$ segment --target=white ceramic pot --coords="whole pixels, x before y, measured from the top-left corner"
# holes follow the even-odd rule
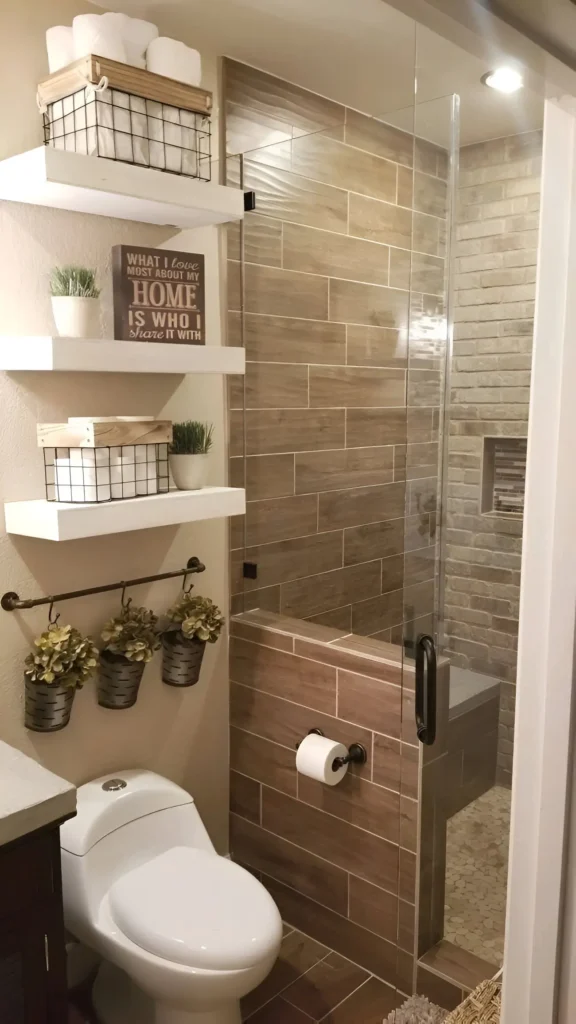
[[[59,336],[73,338],[95,339],[100,336],[99,313],[99,300],[95,298],[89,298],[73,296],[52,296],[52,306],[54,322]]]
[[[206,484],[209,456],[205,454],[170,454],[170,467],[175,486],[181,490],[191,490],[200,489]]]

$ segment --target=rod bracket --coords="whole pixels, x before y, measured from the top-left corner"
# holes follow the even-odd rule
[[[336,772],[342,767],[352,763],[363,765],[367,763],[367,752],[365,747],[359,743],[354,743],[350,745],[348,754],[345,756],[340,756],[335,758],[332,764],[332,770]]]

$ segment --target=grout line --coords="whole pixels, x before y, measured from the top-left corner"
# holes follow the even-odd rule
[[[370,972],[366,971],[366,968],[362,968],[369,976],[361,982],[357,987],[331,1009],[325,1016],[321,1018],[318,1024],[322,1024],[322,1022],[328,1022],[332,1020],[332,1015],[338,1008],[342,1006],[374,977]],[[388,982],[383,984],[389,984]]]
[[[340,953],[336,950],[330,950],[330,953],[336,952],[340,956],[347,960],[369,975],[369,978],[365,980],[370,980],[370,977],[375,977],[384,984],[393,988],[390,982],[388,982],[376,975],[371,972],[349,956]],[[312,941],[317,943],[318,941],[311,936],[306,932],[299,928],[295,928],[296,931],[308,938]],[[376,936],[376,933],[372,932],[360,925],[356,925],[370,936]],[[279,883],[293,892],[299,892],[294,887],[283,882]],[[335,911],[331,911],[344,921],[350,920]],[[306,897],[310,902],[318,905],[319,906],[324,906],[310,897]],[[270,878],[274,881],[280,881],[273,878],[273,876],[269,875],[265,872],[262,873],[267,877]],[[380,936],[377,937],[394,946],[394,943],[390,943],[389,940],[384,939]],[[319,944],[323,945],[325,944],[321,943]]]
[[[347,277],[342,277],[330,271],[323,273],[306,270],[296,270],[292,268],[280,268],[258,263],[245,262],[244,267],[255,267],[259,269],[277,270],[283,269],[284,273],[296,274],[309,277],[319,278],[328,282],[333,280],[389,290],[397,293],[402,296],[428,295],[438,298],[443,298],[445,293],[421,290],[417,291],[409,288],[400,288],[376,282]],[[386,244],[373,242],[380,248],[391,248]],[[279,314],[260,314],[274,316]],[[236,310],[229,310],[229,312],[239,312]],[[338,237],[348,237],[343,234]],[[338,321],[330,321],[330,315],[327,321],[334,322]],[[401,250],[403,251],[410,252],[410,250]]]
[[[346,878],[347,896],[347,913],[346,915],[349,920],[350,918],[350,872],[347,872]]]
[[[280,989],[272,996],[258,1007],[249,1017],[244,1019],[246,1022],[250,1020],[265,1007],[270,1005],[274,1000],[278,998],[297,981],[304,977],[320,963],[321,963],[334,951],[330,951],[323,957],[318,960],[310,967],[305,971],[300,973],[296,979],[292,978],[287,985]],[[295,932],[302,934],[299,929],[292,928],[292,931],[288,935],[284,936],[282,941]],[[302,1013],[311,1021],[313,1021],[305,1011],[299,1011]],[[294,1004],[288,1004],[292,1006]]]
[[[326,858],[292,841],[277,833],[273,832],[269,829],[262,827],[262,831],[279,839],[291,846],[326,864],[329,864],[332,868],[336,868],[346,874],[346,869],[341,868],[340,865],[336,864],[332,861],[330,861]],[[318,904],[344,920],[349,920],[344,915],[330,907],[329,907],[324,904],[320,904],[319,901],[307,896],[306,898]],[[361,879],[392,896],[398,899],[399,897],[399,893],[386,889],[381,885],[379,885],[366,879]],[[306,895],[293,888],[295,887],[279,879],[275,879],[282,884],[302,895]],[[236,814],[236,812],[232,812],[233,815],[243,821],[249,821],[249,819],[245,819],[240,815]],[[368,932],[372,935],[376,934],[367,929],[362,926],[358,925],[358,927],[362,927],[364,931]],[[275,790],[274,787],[268,786],[266,787],[275,792],[279,793],[282,791]],[[387,939],[382,940],[394,946],[394,943]],[[404,851],[410,853],[414,856],[413,851]],[[309,807],[314,805],[305,805]],[[267,874],[267,872],[262,872],[263,874]],[[283,792],[281,795],[286,796]],[[271,874],[269,877],[274,878]],[[336,819],[340,821],[344,819]],[[390,844],[395,846],[398,844]],[[362,876],[354,876],[358,878]]]
[[[360,970],[366,971],[367,977],[355,988],[336,1004],[325,1016],[321,1018],[318,1024],[322,1024],[323,1021],[328,1022],[332,1020],[332,1014],[340,1007],[344,1006],[345,1002],[358,992],[374,978],[377,977],[373,974],[371,974],[365,967]],[[390,981],[384,981],[380,978],[376,978],[382,985],[386,985],[390,988],[396,987],[388,982]],[[341,953],[337,954],[341,956]],[[343,958],[347,960],[347,957]]]
[[[355,650],[342,649],[334,647],[333,650],[338,650],[342,653],[348,653],[353,658],[357,658],[361,661],[368,662],[370,665],[376,663],[382,665],[384,670],[384,668],[391,665],[398,670],[402,672],[403,668],[402,663],[397,663],[381,658],[367,650],[366,654]],[[356,671],[341,665],[334,665],[330,662],[324,661],[317,657],[314,657],[308,654],[299,654],[295,656],[316,664],[320,664],[349,672],[356,675],[364,675],[363,671]],[[326,647],[331,648],[332,643],[337,644],[337,640],[327,644],[323,641],[312,638],[297,636],[295,639],[317,646],[321,648]],[[259,643],[257,640],[248,640],[242,637],[238,637],[241,641],[270,650],[276,650],[268,645]],[[393,683],[388,680],[379,680],[384,685],[394,686],[398,688],[402,688],[402,683]],[[346,608],[350,605],[346,604],[332,610],[336,611],[342,608]],[[392,593],[401,593],[401,590],[389,592]],[[393,626],[400,625],[403,623],[399,622],[393,624]],[[346,636],[351,636],[354,634],[346,634]],[[370,563],[360,563],[363,564],[372,564]],[[331,570],[335,572],[340,570]],[[308,579],[313,577],[304,577]],[[395,647],[400,645],[391,645]],[[379,596],[387,596],[385,595],[376,595]],[[386,628],[394,628],[392,627],[383,627]],[[366,667],[361,664],[361,667]]]
[[[307,800],[298,797],[279,789],[267,783],[260,783],[260,784],[290,799],[295,800],[300,803],[315,810],[320,814],[323,814],[338,821],[345,822],[360,832],[370,835],[389,845],[409,853],[415,856],[414,850],[402,845],[399,840],[395,841],[384,836],[379,833],[370,831],[370,830],[326,810],[314,804],[310,804]],[[240,732],[244,732],[249,735],[256,736],[264,741],[291,751],[294,752],[291,748],[286,748],[283,744],[279,744],[275,741],[266,739],[237,726],[230,726]],[[292,844],[301,849],[305,849],[310,854],[314,856],[320,856],[312,850],[302,847],[297,843]],[[373,785],[373,783],[359,775],[352,776],[358,779],[368,785]],[[341,870],[346,871],[344,868],[332,861],[328,861],[327,858],[321,857],[321,859],[333,864]],[[269,829],[264,829],[274,835],[278,835],[282,839],[287,842],[292,842],[283,836],[273,832]],[[378,888],[384,889],[384,886],[376,882],[372,881],[370,882]],[[400,793],[387,790],[395,796],[400,797]],[[398,817],[400,814],[400,807],[398,807]],[[236,774],[244,774],[241,771]],[[251,776],[245,776],[248,778],[254,778]],[[385,789],[385,787],[377,787],[381,789]],[[398,892],[392,894],[398,896]],[[258,782],[261,780],[253,779]],[[389,892],[391,890],[384,890]]]

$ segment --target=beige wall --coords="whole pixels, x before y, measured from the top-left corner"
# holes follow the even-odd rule
[[[148,669],[137,706],[121,715],[98,707],[93,686],[77,695],[71,725],[59,735],[43,736],[24,731],[22,663],[33,636],[46,626],[46,611],[41,609],[20,614],[0,613],[0,736],[74,782],[128,766],[147,766],[185,784],[194,795],[214,840],[222,850],[227,844],[228,770],[228,698],[226,641],[208,650],[200,685],[185,693],[161,685],[158,658]],[[0,203],[0,301],[3,334],[49,334],[52,330],[47,284],[48,271],[55,263],[78,262],[96,267],[103,287],[104,332],[111,337],[110,249],[116,243],[158,245],[207,252],[207,323],[210,343],[220,342],[219,293],[219,237],[216,228],[174,236],[170,229],[7,203]],[[171,376],[0,373],[0,473],[2,501],[42,497],[44,473],[35,440],[36,423],[79,415],[150,414],[172,418],[207,417],[216,423],[220,440],[212,465],[212,482],[224,482],[224,391],[220,378],[204,380]],[[144,531],[60,544],[0,535],[0,590],[15,590],[25,597],[68,590],[180,567],[192,555],[198,555],[208,567],[197,588],[227,608],[226,521]],[[69,23],[74,14],[93,9],[84,3],[36,1],[3,10],[0,49],[1,156],[9,155],[41,143],[41,126],[34,99],[37,80],[46,73],[43,34],[48,24]],[[62,604],[62,619],[96,635],[104,619],[119,607],[116,594]],[[177,595],[178,583],[167,582],[133,591],[134,598],[161,610]]]

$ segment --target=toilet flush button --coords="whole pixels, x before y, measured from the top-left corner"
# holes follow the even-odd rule
[[[103,783],[102,789],[107,792],[112,792],[121,790],[127,787],[127,782],[120,778],[114,778],[110,779]]]

